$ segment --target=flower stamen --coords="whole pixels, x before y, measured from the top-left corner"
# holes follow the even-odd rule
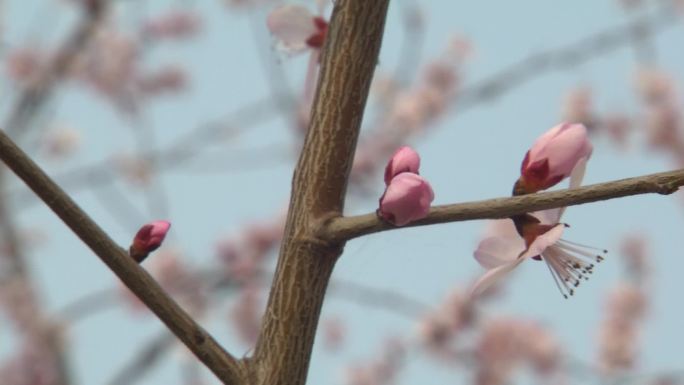
[[[541,253],[542,259],[546,262],[561,293],[566,298],[574,294],[574,290],[569,286],[578,287],[583,280],[588,281],[589,275],[593,273],[594,261],[599,264],[604,258],[604,256],[590,252],[587,249],[594,251],[598,250],[605,254],[608,250],[582,245],[574,242],[563,240],[558,240],[555,244],[548,247]]]

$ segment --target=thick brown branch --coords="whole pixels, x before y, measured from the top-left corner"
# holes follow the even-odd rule
[[[501,198],[465,203],[437,206],[433,207],[426,218],[412,223],[403,227],[411,227],[470,220],[507,218],[513,215],[559,207],[570,206],[628,196],[648,193],[671,194],[684,184],[684,169],[654,174],[587,186],[581,188],[533,194],[508,198]],[[339,217],[328,220],[320,229],[319,236],[331,242],[341,242],[364,235],[399,228],[380,220],[375,213],[349,217]]]
[[[342,251],[343,244],[323,242],[316,237],[316,225],[325,217],[342,213],[349,174],[371,81],[378,57],[389,0],[336,0],[328,34],[322,54],[320,78],[312,108],[311,121],[294,175],[287,221],[275,275],[254,356],[254,374],[258,384],[279,385],[301,385],[305,383],[316,330],[325,293],[335,262]]]
[[[4,132],[0,130],[0,157],[72,230],[121,280],[132,292],[142,300],[195,355],[226,384],[238,384],[243,370],[242,364],[228,353],[174,301],[169,297],[152,277],[129,257],[126,251],[120,247],[69,197],[19,148],[11,140]]]

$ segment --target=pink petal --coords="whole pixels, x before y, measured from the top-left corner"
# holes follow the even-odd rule
[[[495,220],[488,221],[487,227],[485,229],[482,239],[490,237],[498,237],[517,242],[520,242],[521,246],[522,244],[521,249],[524,248],[524,244],[520,236],[517,231],[513,222],[511,219],[501,219]]]
[[[418,174],[420,163],[420,157],[418,153],[410,147],[404,146],[398,149],[392,156],[386,167],[384,176],[385,184],[389,185],[391,180],[397,175],[403,172],[408,172]]]
[[[273,10],[267,17],[267,25],[270,31],[279,41],[283,48],[291,50],[301,50],[307,47],[306,41],[310,37],[318,32],[314,21],[314,17],[308,9],[300,5],[284,5]]]
[[[577,163],[582,158],[588,158],[591,153],[591,145],[588,140],[587,130],[583,125],[577,124],[561,123],[559,129],[552,129],[555,135],[546,142],[542,142],[540,147],[531,149],[530,157],[532,162],[537,159],[548,158],[549,162],[550,175],[561,175],[568,176]]]
[[[133,241],[133,245],[138,251],[145,252],[150,252],[158,248],[161,244],[170,228],[171,224],[169,221],[159,220],[147,224],[141,227],[137,233]]]
[[[586,165],[588,160],[589,159],[585,157],[580,159],[577,163],[572,172],[570,176],[569,189],[577,188],[581,185],[586,169]],[[558,212],[556,222],[560,221],[560,219],[565,211],[566,207],[557,208]]]
[[[142,262],[147,256],[151,252],[159,248],[170,228],[171,224],[169,221],[159,220],[143,225],[136,234],[129,249],[130,256],[138,262]]]
[[[428,214],[431,202],[434,200],[434,193],[429,183],[419,175],[411,173],[402,173],[393,178],[380,200],[380,206],[378,213],[382,218],[397,226],[401,226],[413,221],[424,218]]]
[[[569,176],[579,161],[583,158],[589,158],[592,151],[592,146],[588,139],[586,127],[581,124],[560,123],[539,138],[528,152],[523,162],[522,175],[526,185],[528,193],[535,192],[552,186]]]
[[[583,180],[585,174],[588,157],[583,157],[578,161],[572,171],[570,176],[569,189],[578,188],[581,184]]]
[[[475,283],[471,290],[471,295],[475,296],[480,294],[489,287],[507,274],[528,258],[541,254],[550,246],[556,243],[561,237],[565,227],[563,224],[558,224],[547,232],[537,237],[533,242],[528,249],[514,260],[510,262],[498,266],[488,271],[481,277]]]
[[[479,244],[474,253],[475,258],[485,269],[492,269],[514,261],[525,248],[523,240],[519,237],[517,239],[513,238],[506,238],[494,236],[483,239]]]
[[[560,217],[562,213],[561,208],[554,208],[552,209],[544,210],[532,213],[532,215],[539,219],[542,224],[549,225],[553,225],[559,223]]]
[[[477,280],[471,289],[471,296],[474,297],[479,295],[496,282],[512,271],[514,269],[525,259],[522,258],[518,258],[511,262],[499,266],[488,271]]]
[[[533,214],[544,224],[555,224],[559,222],[566,208],[567,207],[562,207],[536,212]],[[577,188],[580,186],[584,176],[588,159],[586,157],[580,159],[577,163],[570,176],[569,189]]]

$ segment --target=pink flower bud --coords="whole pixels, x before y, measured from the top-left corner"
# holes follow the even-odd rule
[[[526,193],[531,193],[550,188],[570,175],[572,171],[581,159],[588,159],[592,151],[592,146],[588,139],[586,126],[579,124],[561,123],[538,138],[526,155],[521,166],[521,176],[516,187]]]
[[[393,155],[387,165],[385,171],[384,179],[386,185],[389,185],[392,179],[400,173],[406,172],[418,174],[420,163],[420,157],[416,151],[406,145],[398,149]]]
[[[141,227],[137,233],[129,249],[129,253],[139,264],[147,257],[149,253],[159,248],[170,228],[171,224],[169,221],[159,220],[147,224]]]
[[[380,200],[380,207],[377,214],[383,219],[397,226],[403,226],[410,222],[426,217],[429,211],[430,205],[434,198],[434,193],[429,183],[422,177],[414,173],[404,172],[394,177],[389,184]]]

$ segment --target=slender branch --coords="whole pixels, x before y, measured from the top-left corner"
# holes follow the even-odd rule
[[[398,316],[403,316],[410,320],[414,320],[431,310],[431,306],[409,295],[388,289],[372,286],[357,282],[335,279],[330,279],[328,295],[333,299],[339,299],[365,308],[385,310]],[[56,312],[55,318],[71,323],[78,323],[101,312],[111,309],[120,304],[120,293],[118,289],[112,288],[108,288],[93,292],[80,297],[69,303]],[[203,281],[216,282],[209,286],[208,291],[213,294],[230,289],[242,290],[245,285],[254,282],[236,280],[217,272],[221,269],[215,268],[200,274]],[[268,278],[272,276],[272,272],[260,273],[254,278],[260,286],[265,287],[270,283]]]
[[[69,37],[60,48],[54,58],[44,70],[40,72],[36,81],[27,87],[17,100],[8,117],[5,125],[8,133],[17,135],[25,134],[27,129],[47,100],[59,81],[68,71],[82,50],[91,39],[106,10],[107,5],[105,0],[91,0],[83,4],[84,16]],[[9,252],[6,275],[0,278],[0,282],[8,279],[23,280],[26,284],[26,290],[30,298],[24,306],[33,307],[32,312],[34,316],[32,322],[40,323],[44,317],[43,312],[37,308],[38,300],[37,296],[34,292],[30,273],[26,267],[25,257],[18,238],[9,199],[3,194],[0,199],[0,240],[7,245]],[[54,385],[68,385],[72,383],[67,354],[59,332],[60,328],[56,325],[46,325],[42,338],[45,342],[44,347],[52,357],[55,363],[55,376]],[[0,166],[0,191],[4,193],[6,184],[6,169]]]
[[[348,300],[354,303],[374,309],[385,309],[414,321],[429,311],[432,307],[427,304],[403,294],[387,289],[373,287],[358,283],[347,281],[335,280],[331,280],[329,291],[332,296]]]
[[[360,283],[332,279],[330,283],[328,293],[331,299],[339,299],[369,309],[388,311],[396,315],[405,317],[410,321],[414,321],[431,310],[430,305],[412,297],[392,290],[365,285]],[[167,330],[144,343],[142,348],[121,368],[117,372],[108,383],[109,385],[133,384],[155,367],[173,345],[174,337]],[[85,296],[67,305],[57,313],[58,318],[73,323],[77,323],[102,311],[112,308],[120,303],[118,289],[105,289]],[[217,281],[216,285],[210,287],[211,292],[229,288],[240,290],[247,283],[225,278]],[[264,286],[269,283],[265,276],[271,277],[272,273],[266,273],[257,278],[259,284]],[[206,281],[216,280],[217,269],[206,272]]]
[[[436,206],[431,209],[427,217],[409,224],[403,227],[413,227],[470,220],[507,218],[513,215],[548,209],[575,205],[641,194],[656,193],[666,195],[675,192],[679,187],[684,185],[684,169],[665,172],[592,185],[578,188],[506,198],[499,198],[473,202]],[[332,218],[322,224],[317,234],[330,242],[339,242],[349,240],[363,235],[400,228],[380,220],[374,212],[364,215]]]
[[[572,69],[590,60],[600,57],[632,43],[640,38],[633,31],[638,30],[648,30],[651,36],[655,36],[676,25],[680,20],[680,15],[670,7],[665,7],[654,14],[649,13],[628,23],[594,33],[568,45],[544,51],[537,52],[521,60],[498,71],[494,74],[470,86],[465,87],[455,95],[452,101],[453,106],[448,113],[459,113],[473,107],[492,100],[532,80],[539,78],[541,74],[554,71]]]
[[[158,171],[166,171],[183,166],[189,161],[197,156],[211,144],[222,143],[224,138],[238,136],[242,131],[272,119],[285,100],[283,95],[278,100],[264,99],[249,103],[224,117],[203,123],[176,138],[173,143],[164,148],[149,152],[139,160],[145,164],[153,158],[157,160]],[[113,157],[108,158],[54,176],[60,185],[71,192],[85,188],[109,185],[120,179],[121,173]],[[17,188],[4,193],[15,199],[14,204],[21,208],[31,205],[36,201],[33,194],[26,193],[24,189]]]
[[[243,364],[224,350],[213,337],[192,319],[175,301],[169,297],[152,277],[129,257],[125,250],[120,247],[58,186],[9,138],[5,132],[0,130],[0,157],[71,229],[121,280],[133,293],[141,299],[192,352],[219,378],[226,384],[238,384],[243,370]]]
[[[174,336],[166,331],[164,331],[146,344],[140,351],[135,354],[121,370],[117,372],[113,379],[107,383],[111,385],[130,385],[134,383],[159,361],[166,352],[172,347],[175,340]]]
[[[57,55],[51,62],[47,69],[40,74],[40,78],[26,89],[17,102],[15,107],[5,125],[8,133],[12,135],[17,134],[26,129],[28,125],[35,116],[40,108],[48,98],[59,80],[69,71],[82,49],[88,44],[105,13],[108,0],[90,0],[84,2],[84,18],[58,51]]]
[[[335,263],[342,251],[344,244],[323,242],[315,235],[315,225],[324,217],[342,214],[348,180],[370,84],[378,58],[389,0],[336,0],[326,41],[322,51],[320,76],[313,104],[310,124],[293,178],[290,205],[282,244],[276,270],[253,359],[255,383],[265,385],[301,385],[305,383],[319,317],[328,282]]]

